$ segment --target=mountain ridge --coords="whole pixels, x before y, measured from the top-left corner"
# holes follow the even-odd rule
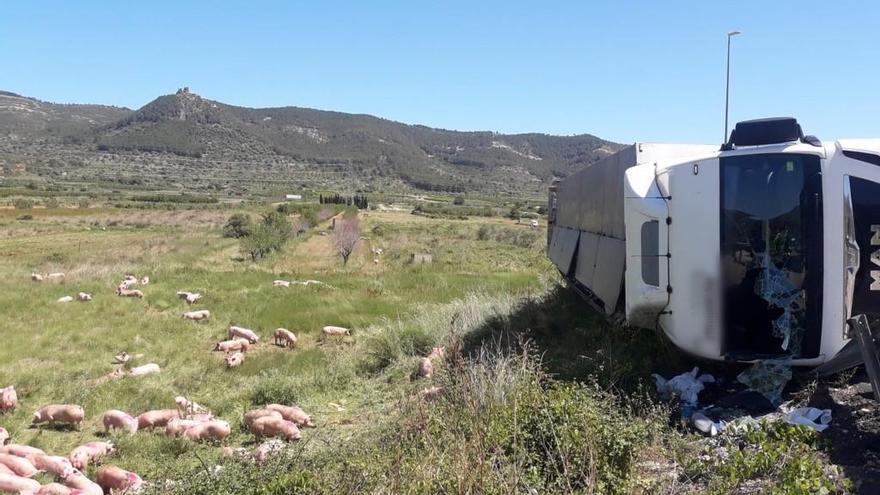
[[[154,161],[182,157],[209,163],[237,161],[253,161],[255,170],[262,173],[276,164],[296,164],[316,172],[337,172],[347,177],[361,173],[356,182],[362,185],[371,182],[389,185],[394,182],[418,189],[460,191],[473,190],[494,191],[510,177],[516,189],[540,190],[555,177],[565,176],[617,150],[620,145],[589,134],[560,136],[538,133],[504,134],[488,131],[456,131],[402,123],[366,114],[355,114],[293,106],[262,108],[241,107],[211,100],[183,88],[172,94],[159,96],[136,110],[109,106],[48,103],[7,92],[0,92],[0,153],[10,151],[9,142],[17,142],[35,152],[41,142],[64,156],[64,148],[126,156],[148,154]]]

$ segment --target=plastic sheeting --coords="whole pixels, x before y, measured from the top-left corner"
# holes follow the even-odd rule
[[[763,361],[759,361],[738,375],[737,380],[741,383],[762,394],[775,406],[779,405],[782,401],[782,392],[786,384],[791,380],[792,376],[791,366],[789,362],[782,360],[767,360]]]

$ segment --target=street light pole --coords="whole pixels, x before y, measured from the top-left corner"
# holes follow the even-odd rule
[[[726,79],[725,102],[725,113],[724,136],[722,142],[723,143],[727,142],[728,136],[728,125],[729,103],[730,75],[730,56],[731,38],[742,33],[738,31],[732,31],[727,33],[727,64]]]

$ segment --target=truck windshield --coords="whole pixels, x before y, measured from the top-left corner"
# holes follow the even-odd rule
[[[732,357],[754,357],[786,355],[805,358],[818,356],[821,319],[822,236],[821,177],[819,157],[809,155],[780,154],[755,154],[721,158],[721,241],[725,350]]]

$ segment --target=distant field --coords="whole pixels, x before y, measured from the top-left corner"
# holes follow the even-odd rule
[[[101,436],[100,414],[111,408],[135,413],[172,406],[175,395],[186,395],[235,425],[231,445],[253,443],[252,436],[240,430],[240,414],[266,401],[295,402],[314,415],[322,435],[373,421],[402,391],[371,382],[372,376],[337,363],[351,360],[355,342],[369,335],[371,327],[409,316],[415,311],[475,293],[516,295],[539,289],[552,274],[542,252],[543,233],[508,220],[456,221],[432,220],[398,212],[370,212],[363,215],[363,241],[345,269],[333,251],[331,237],[317,234],[326,224],[291,242],[283,252],[258,265],[239,261],[237,241],[221,238],[219,231],[229,211],[139,211],[96,209],[29,210],[32,220],[15,220],[22,211],[0,209],[0,336],[0,385],[15,384],[19,394],[20,408],[0,419],[16,441],[37,446],[53,453],[67,453],[77,445]],[[158,475],[171,462],[197,463],[196,456],[177,457],[188,450],[216,457],[216,446],[195,446],[144,431],[132,437],[118,436],[119,456],[113,462],[149,477]],[[213,343],[224,339],[229,323],[253,328],[267,341],[275,327],[287,327],[300,337],[296,350],[288,351],[263,343],[238,370],[225,370],[219,354],[210,352]],[[88,417],[79,432],[29,427],[31,413],[47,403],[76,403],[84,406]],[[111,357],[122,350],[136,356],[136,365],[155,361],[163,368],[161,374],[112,382],[101,379],[114,369]],[[195,308],[210,309],[213,318],[204,324],[185,321],[179,315],[189,308],[174,295],[177,290],[198,291],[206,296]],[[126,272],[150,276],[143,300],[119,298],[112,291]],[[320,340],[320,327],[330,324],[353,328],[353,336],[337,343]],[[319,279],[328,285],[284,289],[271,287],[273,279]],[[478,240],[478,230],[489,223],[501,234],[522,232],[523,238]],[[67,272],[65,283],[32,283],[30,272]],[[93,302],[61,304],[56,299],[82,291],[94,293]],[[432,253],[434,263],[413,267],[409,259],[412,253]],[[370,251],[380,246],[384,252],[380,257]]]

